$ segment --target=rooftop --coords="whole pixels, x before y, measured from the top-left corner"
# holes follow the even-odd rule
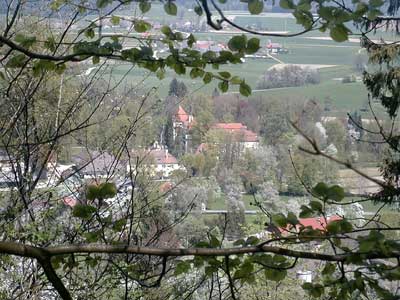
[[[230,133],[237,134],[240,141],[241,142],[258,142],[259,140],[257,134],[250,130],[246,126],[241,123],[216,123],[211,127],[212,129],[223,130]]]

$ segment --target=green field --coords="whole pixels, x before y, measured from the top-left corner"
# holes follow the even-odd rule
[[[340,79],[347,75],[358,75],[353,68],[355,57],[360,51],[360,45],[356,42],[349,42],[337,43],[326,38],[327,34],[319,32],[311,32],[301,36],[290,38],[277,38],[261,37],[261,46],[265,47],[269,41],[281,44],[290,51],[286,54],[276,55],[276,58],[285,63],[294,64],[332,65],[332,67],[320,69],[321,83],[317,85],[259,91],[255,91],[254,94],[294,101],[302,100],[311,98],[322,103],[329,97],[333,102],[334,109],[328,114],[337,116],[361,108],[367,99],[367,93],[362,83],[343,84]],[[176,76],[172,71],[167,73],[165,79],[160,81],[157,77],[144,71],[134,68],[127,74],[130,66],[122,64],[123,65],[113,66],[112,76],[116,82],[125,76],[124,83],[131,85],[139,82],[146,76],[146,80],[140,86],[144,89],[156,88],[159,97],[163,98],[167,95],[169,84],[172,78]],[[235,21],[244,26],[255,24],[262,25],[265,30],[294,32],[302,30],[292,17],[270,14],[258,16],[244,15],[238,12],[228,14],[235,14]],[[246,63],[239,65],[229,65],[221,66],[219,70],[225,70],[242,77],[255,90],[261,75],[278,61],[271,59],[256,59],[246,58]],[[193,80],[186,75],[177,77],[184,82],[189,90],[189,97],[197,93],[210,95],[218,83],[214,82],[205,86],[200,79]],[[163,24],[169,24],[177,19],[161,13],[162,7],[155,5],[147,17],[150,20],[159,22]],[[226,43],[231,38],[232,34],[209,32],[194,34],[198,40],[212,40]],[[178,15],[178,19],[184,20],[200,20],[193,12],[186,9]],[[231,87],[228,93],[237,92],[236,87]],[[391,39],[388,34],[380,34],[384,37]]]

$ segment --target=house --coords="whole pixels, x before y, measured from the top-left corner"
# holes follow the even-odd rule
[[[48,175],[54,175],[55,171],[55,167],[57,163],[57,159],[55,151],[51,151],[50,153],[39,150],[40,151],[29,154],[33,157],[38,158],[34,164],[30,164],[28,170],[25,170],[24,163],[22,158],[17,159],[17,158],[3,149],[0,149],[0,186],[7,187],[12,187],[17,185],[19,178],[21,182],[21,175],[18,175],[18,167],[22,173],[26,171],[35,181],[36,179],[43,180],[50,180],[52,176]],[[44,161],[45,158],[48,161]],[[32,161],[35,161],[33,158]]]
[[[194,49],[199,51],[203,53],[208,51],[219,52],[227,49],[226,45],[225,45],[221,43],[217,43],[213,41],[197,41],[194,45]]]
[[[222,132],[231,136],[234,142],[239,143],[240,146],[242,146],[243,150],[248,149],[256,149],[259,145],[259,139],[256,133],[250,130],[246,126],[241,123],[215,123],[211,128],[211,130]]]
[[[94,151],[83,149],[79,154],[72,156],[72,161],[81,177],[85,179],[101,179],[108,178],[112,177],[121,172],[122,168],[122,164],[112,155],[106,152]]]
[[[194,121],[194,117],[186,112],[180,104],[177,111],[173,117],[173,125],[174,129],[181,128],[185,128],[190,129],[192,125],[193,127]]]
[[[158,143],[154,143],[153,147],[149,149],[142,151],[133,151],[133,154],[131,156],[131,160],[134,164],[134,168],[131,166],[127,165],[127,171],[130,172],[130,167],[134,173],[139,169],[148,171],[151,175],[160,178],[169,178],[174,171],[182,169],[182,167],[177,160],[173,155],[169,153],[167,148],[159,145]]]
[[[258,148],[259,144],[259,138],[256,133],[250,130],[246,126],[241,123],[217,123],[211,126],[210,130],[221,136],[218,137],[223,139],[222,141],[214,144],[223,144],[225,140],[227,144],[228,143],[232,143],[236,145],[240,152],[243,152],[247,149],[254,149]],[[197,154],[203,153],[213,147],[209,143],[201,143],[197,148],[195,152]]]
[[[185,152],[187,152],[190,147],[191,136],[189,132],[195,123],[195,121],[194,117],[186,112],[181,105],[179,105],[177,111],[173,117],[173,141],[175,142],[179,134],[183,137],[184,142]]]
[[[294,228],[291,224],[286,227],[277,227],[270,224],[267,228],[267,232],[273,235],[285,235],[289,234],[293,232],[298,232],[305,229],[319,230],[320,231],[325,232],[328,224],[332,222],[342,220],[342,217],[334,215],[326,217],[301,218],[298,219],[299,223]]]
[[[282,46],[282,45],[278,43],[273,43],[270,39],[266,47],[268,53],[276,54],[283,53],[287,53],[288,51],[287,49]]]
[[[17,182],[15,175],[13,171],[13,163],[14,159],[8,155],[7,151],[0,149],[0,187],[6,187],[15,186]]]

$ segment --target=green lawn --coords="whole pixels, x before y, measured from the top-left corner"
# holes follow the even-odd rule
[[[261,46],[265,47],[269,41],[280,43],[288,49],[289,53],[275,56],[285,63],[329,65],[334,65],[334,67],[320,69],[321,83],[317,85],[290,88],[276,89],[265,91],[255,92],[255,95],[260,95],[293,101],[301,101],[312,98],[322,103],[329,97],[333,100],[334,110],[328,114],[338,116],[344,116],[347,112],[359,109],[366,103],[367,93],[362,83],[342,84],[339,79],[350,74],[356,74],[352,66],[360,47],[358,43],[350,42],[337,43],[331,40],[310,39],[310,37],[326,37],[327,33],[311,32],[302,36],[291,38],[277,38],[261,37]],[[228,71],[245,79],[252,88],[256,89],[258,80],[263,73],[277,62],[271,59],[256,59],[246,58],[245,64],[220,66],[220,70]],[[242,25],[260,24],[269,30],[278,31],[286,30],[293,32],[301,30],[300,26],[296,24],[294,18],[278,17],[268,14],[260,16],[240,15],[235,17],[235,21]],[[142,81],[145,76],[146,80],[139,86],[144,89],[156,88],[159,97],[164,98],[167,94],[170,81],[175,75],[172,71],[168,71],[165,79],[160,81],[156,76],[138,68],[133,68],[126,76],[123,83],[132,86]],[[200,79],[192,80],[189,75],[176,77],[184,82],[190,91],[189,96],[197,93],[210,95],[217,85],[216,81],[205,86]],[[166,16],[161,5],[153,5],[152,9],[146,17],[151,20],[166,24],[177,21],[177,17]],[[213,40],[225,43],[231,38],[233,34],[208,33],[194,33],[198,40]],[[119,81],[129,69],[128,65],[121,64],[113,67],[113,77],[115,81]],[[189,20],[197,20],[197,16],[191,11],[185,9],[183,13],[178,13],[178,19]],[[237,87],[231,87],[228,92],[237,92]],[[129,11],[121,11],[117,14],[127,14]],[[238,12],[229,12],[229,14],[238,14]],[[386,34],[386,38],[392,38]]]

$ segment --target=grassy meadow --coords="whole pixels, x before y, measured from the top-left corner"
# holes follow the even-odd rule
[[[272,59],[262,59],[246,58],[245,64],[237,65],[229,65],[221,66],[219,70],[225,70],[238,75],[245,79],[255,91],[254,94],[269,97],[279,97],[295,101],[299,99],[313,99],[322,103],[329,97],[333,102],[334,109],[328,114],[335,115],[343,115],[350,111],[361,108],[367,98],[367,92],[361,82],[343,84],[340,79],[348,75],[358,75],[353,66],[356,55],[361,52],[359,44],[353,40],[342,43],[337,43],[327,38],[326,33],[316,32],[311,32],[302,36],[291,38],[275,38],[261,37],[261,46],[265,47],[270,40],[275,43],[279,43],[288,49],[288,53],[276,55],[276,58],[284,63],[291,64],[330,65],[329,67],[319,69],[321,80],[320,84],[300,87],[275,89],[258,91],[256,85],[263,73],[278,62]],[[133,69],[128,72],[130,66],[122,64],[112,67],[112,77],[117,81],[124,77],[124,81],[130,84],[140,82],[145,76],[146,78],[141,87],[149,89],[155,86],[158,94],[161,98],[166,96],[171,79],[176,75],[172,72],[167,72],[166,77],[161,81],[154,75],[142,70]],[[261,25],[266,30],[295,32],[302,29],[289,14],[264,14],[260,16],[253,16],[230,12],[228,14],[234,15],[236,22],[244,27],[256,24]],[[184,82],[190,92],[189,96],[197,93],[210,95],[216,86],[215,82],[205,86],[200,79],[193,80],[187,75],[177,77]],[[194,34],[198,40],[212,40],[227,43],[233,34],[208,32]],[[164,25],[175,19],[160,13],[161,7],[154,6],[147,18],[153,21],[157,21]],[[191,11],[187,10],[177,16],[183,20],[196,20],[197,16]],[[236,87],[231,87],[228,93],[237,92]]]

